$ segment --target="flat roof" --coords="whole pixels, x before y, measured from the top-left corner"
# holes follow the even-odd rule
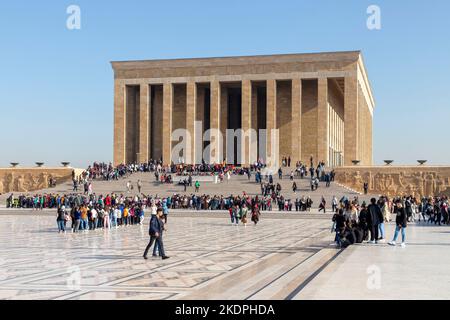
[[[229,65],[231,64],[236,65],[251,63],[261,64],[268,63],[299,62],[309,62],[332,61],[334,60],[339,61],[345,60],[354,61],[358,60],[361,54],[360,50],[354,51],[323,52],[311,53],[299,53],[283,54],[261,55],[237,56],[215,57],[185,58],[161,59],[138,60],[118,61],[111,61],[113,69],[130,69],[152,67],[169,67],[192,66],[206,66]]]

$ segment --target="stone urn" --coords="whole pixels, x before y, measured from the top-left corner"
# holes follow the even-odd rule
[[[19,164],[18,162],[12,162],[10,163],[13,168],[17,167]]]
[[[384,160],[384,161],[386,165],[390,165],[395,161],[393,160]]]
[[[416,161],[420,164],[418,165],[424,165],[427,161],[428,160],[418,160]]]
[[[360,162],[360,160],[352,160],[353,165],[355,165],[355,166],[359,164]]]
[[[36,162],[34,163],[38,166],[36,167],[42,167],[44,164],[44,162]]]
[[[68,167],[70,163],[71,162],[62,162],[60,163],[64,166],[62,167]]]

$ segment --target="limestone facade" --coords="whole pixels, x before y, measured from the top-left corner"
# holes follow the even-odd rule
[[[161,158],[167,164],[174,159],[171,148],[178,142],[171,139],[171,133],[177,129],[187,129],[191,137],[189,155],[179,154],[192,163],[201,162],[203,148],[210,145],[224,152],[210,155],[209,162],[237,163],[238,159],[227,159],[226,146],[226,129],[279,130],[278,158],[290,156],[293,163],[299,160],[308,163],[311,156],[317,161],[323,161],[329,166],[351,165],[352,160],[360,160],[361,165],[372,165],[372,119],[375,104],[361,53],[360,51],[342,52],[213,58],[132,61],[112,62],[114,74],[114,164],[140,162]],[[265,146],[261,146],[261,137],[246,137],[241,149],[246,156],[251,148],[258,148],[258,157],[262,157],[260,150],[265,150],[265,155],[270,154],[272,142],[268,131]],[[223,145],[218,146],[219,141],[211,136],[209,141],[197,142],[207,129],[218,129],[223,135]],[[247,157],[237,164],[247,165],[251,159]]]

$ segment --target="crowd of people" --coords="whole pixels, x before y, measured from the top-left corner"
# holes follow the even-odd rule
[[[110,163],[95,163],[87,168],[80,177],[74,179],[74,192],[69,194],[45,194],[9,196],[6,202],[7,208],[29,208],[40,210],[47,208],[57,208],[59,213],[64,207],[64,219],[64,226],[68,220],[72,221],[71,229],[84,230],[115,226],[138,224],[144,212],[154,203],[161,208],[174,209],[207,210],[228,210],[233,221],[242,221],[242,208],[246,208],[253,215],[256,207],[259,215],[259,211],[272,211],[274,207],[281,211],[311,211],[314,201],[308,196],[301,196],[292,200],[282,195],[282,187],[280,183],[275,183],[272,174],[261,171],[266,166],[260,161],[256,162],[247,169],[223,164],[209,164],[187,165],[183,163],[164,166],[161,161],[152,160],[146,163],[114,166]],[[423,222],[428,224],[443,225],[450,225],[449,202],[448,197],[431,197],[419,199],[410,196],[396,197],[392,199],[383,196],[368,205],[364,202],[360,204],[357,196],[351,201],[345,197],[339,200],[334,196],[330,203],[333,214],[333,229],[336,233],[336,243],[340,246],[365,240],[375,243],[385,240],[384,222],[390,222],[392,214],[397,217],[399,211],[403,220],[403,211],[406,218],[399,226],[405,225],[409,222]],[[141,194],[142,181],[137,182],[138,194],[133,196],[120,194],[96,195],[92,188],[92,181],[100,179],[109,180],[127,177],[134,172],[154,172],[157,181],[172,183],[172,175],[186,177],[178,182],[186,188],[194,186],[196,190],[191,194],[174,194],[170,196],[162,197]],[[242,195],[211,195],[199,193],[200,183],[193,177],[201,175],[213,175],[220,181],[227,179],[232,175],[246,175],[249,180],[254,172],[256,181],[261,187],[261,195],[256,196]],[[311,180],[311,190],[317,190],[318,181],[329,183],[334,180],[334,171],[325,171],[325,165],[322,161],[315,167],[312,159],[309,167],[300,161],[295,164],[295,169],[290,171],[289,178],[293,181],[292,190],[295,194],[298,190],[294,177],[304,178],[309,176]],[[283,180],[283,167],[290,167],[290,157],[284,157],[278,172],[278,178]],[[327,212],[327,202],[323,196],[318,205],[319,211]],[[84,190],[83,194],[78,193],[78,184],[83,184]],[[133,184],[127,181],[127,193],[131,192]],[[399,227],[398,231],[404,233],[406,227]],[[233,214],[237,206],[239,214]]]
[[[406,247],[406,232],[407,224],[411,222],[422,222],[428,224],[450,225],[449,210],[449,201],[448,197],[425,197],[419,200],[411,196],[394,197],[393,199],[383,196],[378,199],[372,198],[369,205],[364,202],[360,205],[356,197],[352,202],[347,199],[341,199],[332,220],[333,224],[332,230],[336,233],[335,242],[340,247],[346,247],[352,244],[367,241],[372,244],[376,244],[380,242],[385,242],[385,222],[395,221],[395,229],[393,239],[387,244],[395,246],[399,234],[401,231],[402,239],[401,246]]]

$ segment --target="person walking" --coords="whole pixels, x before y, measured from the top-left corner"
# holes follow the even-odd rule
[[[401,246],[403,249],[406,245],[405,242],[406,238],[407,216],[406,210],[403,206],[402,202],[399,200],[396,205],[397,205],[396,222],[396,226],[394,236],[392,241],[388,243],[389,245],[394,246],[395,246],[399,231],[401,230],[402,236],[402,241]]]
[[[297,189],[297,186],[295,181],[294,180],[292,187],[293,192],[296,193]]]
[[[374,244],[378,242],[379,225],[383,219],[383,216],[380,208],[376,202],[376,198],[371,198],[371,203],[368,207],[368,224],[370,232],[370,243]]]
[[[318,213],[319,212],[320,212],[322,209],[325,214],[326,212],[326,201],[324,197],[325,196],[322,196],[321,201],[319,205]]]
[[[332,211],[335,212],[336,212],[338,206],[338,202],[336,196],[333,196],[332,201]]]
[[[138,193],[141,194],[142,183],[140,179],[138,179],[137,183]]]
[[[170,258],[165,254],[162,237],[163,232],[165,228],[164,223],[162,219],[162,209],[158,209],[155,216],[152,211],[152,216],[149,225],[149,232],[150,240],[144,252],[143,257],[144,259],[148,259],[147,256],[148,252],[155,241],[156,241],[155,247],[156,245],[163,260]]]

